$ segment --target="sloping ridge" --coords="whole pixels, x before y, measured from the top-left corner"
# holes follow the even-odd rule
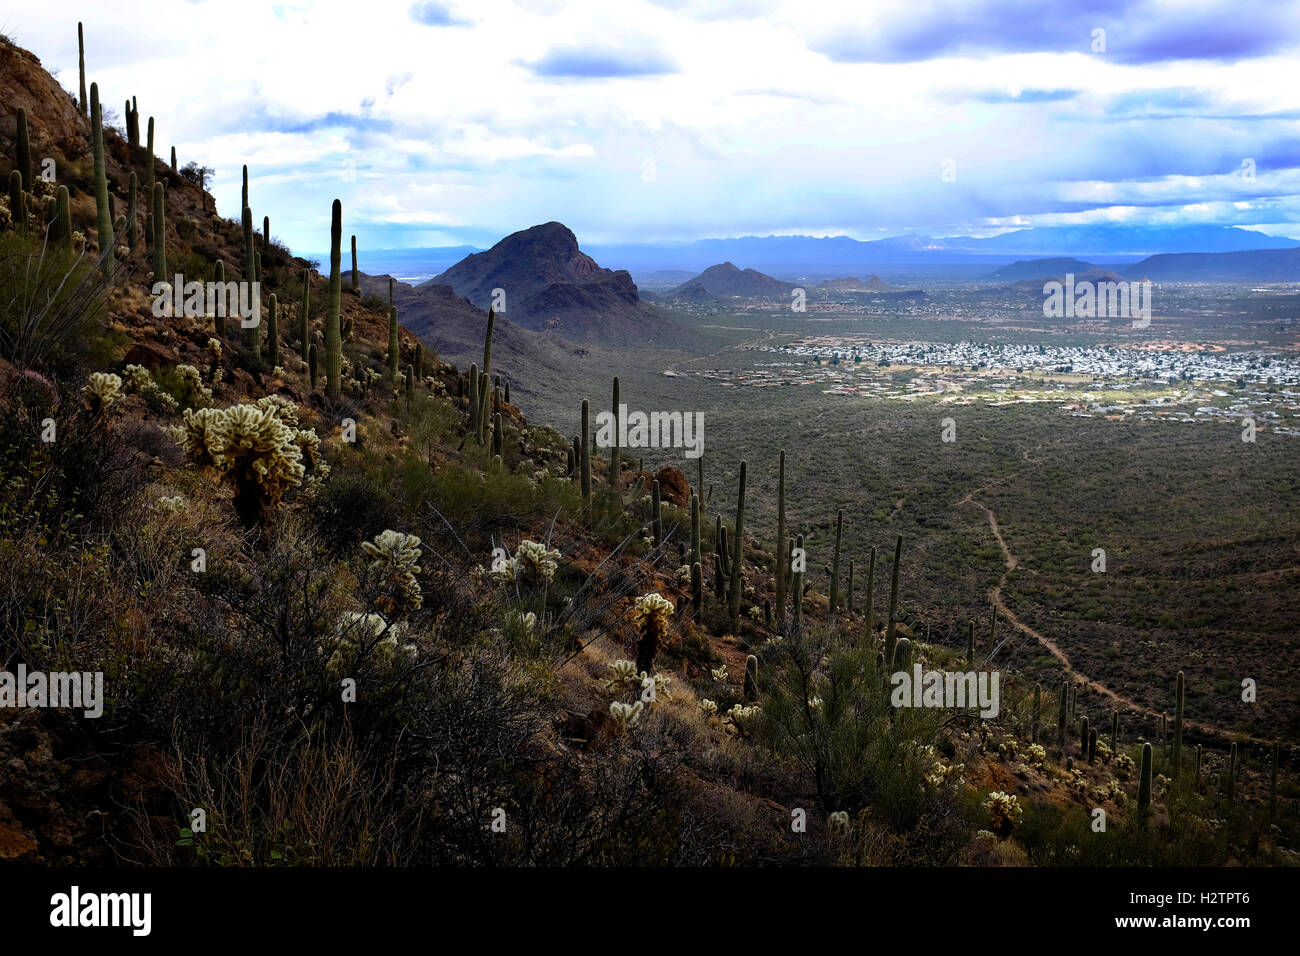
[[[482,360],[488,314],[443,282],[428,282],[414,286],[399,281],[394,283],[394,304],[401,324],[441,358],[463,368]],[[493,370],[511,382],[512,392],[527,397],[535,395],[533,383],[543,383],[564,373],[574,359],[572,348],[565,343],[520,327],[502,315],[495,319],[493,337]],[[388,297],[390,276],[360,273],[359,282],[363,294]]]

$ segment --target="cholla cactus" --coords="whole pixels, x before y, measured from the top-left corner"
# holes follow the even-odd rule
[[[176,366],[175,370],[180,380],[182,391],[180,398],[181,403],[188,407],[201,407],[212,400],[212,391],[203,385],[199,369],[193,365],[182,364]],[[292,423],[296,426],[296,417]]]
[[[256,405],[240,404],[224,410],[209,408],[184,410],[184,425],[171,430],[190,460],[234,484],[236,511],[248,526],[265,519],[270,508],[277,505],[286,491],[301,482],[305,473],[292,406],[285,407],[263,399]]]
[[[639,700],[631,704],[615,701],[610,704],[610,713],[621,733],[636,727],[644,709],[643,703]]]
[[[941,761],[935,761],[925,778],[929,784],[937,789],[941,789],[951,783],[960,784],[964,778],[965,764],[946,764]]]
[[[1115,758],[1114,763],[1116,774],[1122,779],[1128,779],[1132,774],[1136,766],[1134,760],[1126,754],[1120,753]]]
[[[1019,804],[1017,796],[1000,791],[993,791],[986,799],[983,804],[984,808],[989,811],[993,832],[1002,837],[1007,837],[1019,822],[1023,812]]]
[[[400,653],[411,660],[419,654],[415,644],[401,644],[400,640],[405,634],[405,627],[401,622],[391,623],[380,614],[372,613],[345,612],[339,621],[336,630],[336,642],[326,666],[330,676],[336,676],[355,666],[357,659],[364,649],[368,649],[375,659],[382,663],[392,663]]]
[[[833,811],[829,816],[828,824],[831,830],[840,833],[847,833],[851,829],[851,825],[849,815],[846,811]]]
[[[93,411],[101,411],[109,408],[123,397],[122,392],[122,379],[115,374],[95,372],[91,374],[87,385],[82,389],[88,406]]]
[[[747,737],[755,730],[762,716],[762,711],[760,706],[756,704],[749,706],[745,706],[741,704],[735,704],[727,713],[726,718],[736,729],[742,737]]]
[[[724,683],[728,680],[728,673],[725,663],[723,666],[711,670],[711,675],[714,681]]]
[[[612,690],[626,683],[636,682],[639,678],[635,663],[630,660],[620,659],[610,665],[611,679],[606,683],[607,689]]]
[[[369,573],[370,582],[377,590],[376,606],[391,617],[405,617],[422,606],[422,593],[415,575],[421,570],[419,564],[421,539],[416,536],[386,529],[370,541],[361,543],[362,550],[371,558]]]
[[[176,496],[164,496],[159,498],[157,503],[159,510],[169,513],[177,513],[184,509],[185,499],[183,496],[178,495]]]
[[[1029,745],[1023,759],[1025,764],[1036,769],[1042,769],[1047,759],[1047,754],[1045,748],[1038,744],[1034,743]]]
[[[678,567],[674,573],[674,579],[683,584],[690,581],[691,575],[691,567],[688,565],[683,565]]]
[[[661,696],[665,699],[671,701],[672,697],[668,689],[671,679],[664,675],[656,673],[652,678],[645,671],[639,673],[639,680],[643,690],[653,685],[652,700],[657,700]]]
[[[530,540],[524,540],[517,545],[515,559],[520,573],[526,580],[536,583],[549,583],[558,569],[559,550],[549,549],[544,545]]]
[[[660,641],[666,636],[668,623],[675,609],[671,602],[658,593],[650,592],[638,599],[633,609],[633,620],[641,635],[637,645],[637,670],[651,672]]]
[[[718,711],[718,706],[716,702],[710,699],[706,698],[699,701],[699,706],[703,715],[707,719],[711,718],[717,715]]]

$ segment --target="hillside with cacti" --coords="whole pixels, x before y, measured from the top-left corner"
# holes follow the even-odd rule
[[[572,407],[573,435],[528,418],[585,340],[619,341],[650,314],[624,274],[602,270],[561,237],[573,275],[528,274],[516,324],[487,301],[519,243],[416,288],[367,274],[343,203],[318,210],[329,261],[314,264],[274,240],[275,198],[251,191],[245,165],[241,209],[223,215],[205,187],[213,171],[154,138],[146,89],[127,99],[122,131],[107,125],[93,66],[66,92],[31,53],[0,39],[0,398],[0,672],[102,674],[102,714],[0,701],[0,862],[48,866],[878,866],[1289,866],[1300,860],[1295,741],[1233,733],[1196,708],[1195,680],[1169,672],[1159,717],[1125,705],[1102,706],[1072,672],[1049,684],[993,660],[1008,618],[995,604],[979,622],[953,619],[966,645],[934,643],[908,611],[903,567],[924,560],[901,534],[876,543],[867,562],[853,562],[842,546],[851,511],[823,514],[829,576],[810,566],[786,463],[808,450],[757,443],[740,459],[646,469],[637,449],[597,441],[601,413],[619,411],[621,379]],[[609,312],[610,325],[546,328],[545,313],[584,295]],[[944,697],[968,673],[971,694],[995,671],[994,700]],[[778,470],[771,487],[752,478],[759,457]]]

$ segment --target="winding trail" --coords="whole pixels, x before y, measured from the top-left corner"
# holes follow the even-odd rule
[[[1018,630],[1031,637],[1054,656],[1068,675],[1111,702],[1145,716],[1159,718],[1163,713],[1116,692],[1079,671],[1056,642],[1021,621],[1003,600],[1002,593],[1011,573],[1019,567],[1019,558],[1011,551],[1002,534],[993,510],[974,497],[985,489],[977,488],[959,501],[955,505],[971,504],[983,511],[987,516],[992,533],[1003,553],[1005,570],[989,594],[998,612]],[[1189,719],[1184,716],[1184,726],[1207,734],[1232,738],[1240,735],[1215,725]],[[1248,740],[1262,744],[1271,744],[1270,740],[1247,735]]]

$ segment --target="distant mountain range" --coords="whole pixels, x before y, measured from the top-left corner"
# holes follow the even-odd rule
[[[1059,257],[1019,261],[996,270],[982,278],[991,281],[1023,284],[1059,279],[1067,273],[1073,274],[1076,280],[1102,281],[1123,279],[1180,282],[1274,283],[1300,282],[1300,248],[1288,248],[1205,253],[1182,253],[1154,255],[1114,271],[1083,260]]]
[[[915,234],[865,241],[844,237],[770,236],[660,243],[588,245],[585,251],[606,266],[640,275],[668,271],[698,273],[715,264],[732,262],[794,284],[885,271],[931,274],[971,279],[986,275],[992,262],[1009,258],[1074,257],[1113,267],[1124,266],[1158,254],[1213,253],[1300,248],[1300,241],[1230,226],[1202,225],[1160,227],[1115,225],[1042,227],[1025,229],[986,238],[964,237],[939,238]],[[438,271],[418,268],[421,256],[441,269],[463,257],[465,246],[402,251],[400,266],[409,273]],[[365,257],[394,272],[380,251]]]

